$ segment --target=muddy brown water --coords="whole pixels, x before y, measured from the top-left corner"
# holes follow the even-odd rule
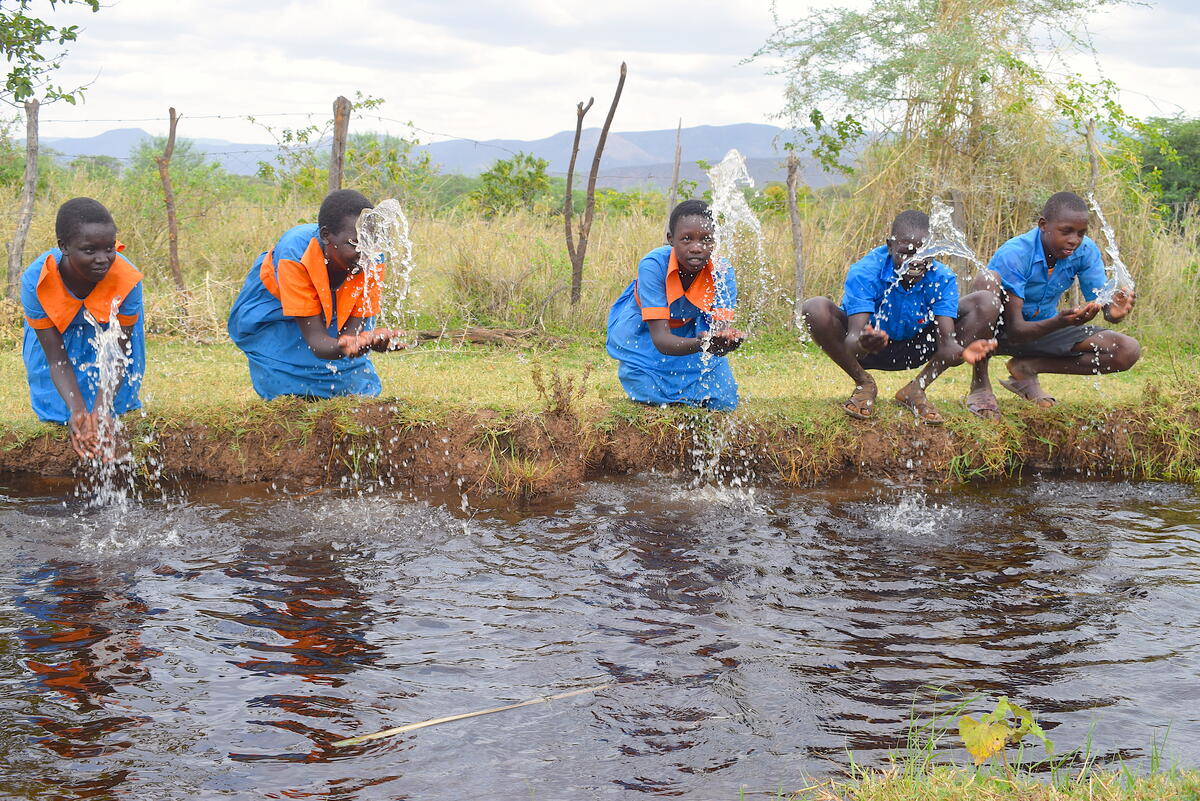
[[[923,717],[959,698],[980,694],[977,711],[1003,693],[1033,708],[1061,752],[1090,743],[1094,756],[1145,765],[1156,742],[1182,766],[1200,763],[1200,495],[1185,486],[1053,480],[947,489],[850,482],[802,492],[759,490],[755,496],[680,488],[679,480],[663,475],[590,484],[571,497],[512,511],[500,504],[463,510],[457,497],[421,501],[380,492],[363,498],[324,492],[301,496],[260,488],[194,487],[172,500],[87,512],[63,482],[5,482],[0,510],[0,795],[22,798],[105,799],[289,798],[358,799],[736,797],[802,786],[807,777],[837,775],[849,760],[878,765],[905,739],[911,709]],[[332,749],[337,738],[439,716],[479,709],[608,681],[637,681],[602,692],[432,728],[362,746]],[[945,758],[963,760],[948,740]]]

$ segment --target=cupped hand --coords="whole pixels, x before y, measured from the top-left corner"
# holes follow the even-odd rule
[[[1106,314],[1107,319],[1113,322],[1121,320],[1133,309],[1135,302],[1135,292],[1131,289],[1118,289],[1113,295],[1111,300],[1107,307]]]
[[[337,346],[343,357],[350,358],[359,356],[369,350],[374,342],[374,331],[355,334],[342,334],[337,339]]]
[[[725,355],[734,351],[744,342],[746,334],[735,329],[725,329],[720,331],[712,332],[708,341],[707,351],[714,355]]]
[[[100,452],[99,432],[97,418],[87,411],[73,412],[68,422],[71,447],[81,459],[89,459],[97,457]]]
[[[869,352],[874,353],[881,351],[888,345],[889,339],[887,333],[868,324],[863,328],[859,338],[859,342],[863,349]]]
[[[407,336],[404,331],[397,329],[390,329],[378,328],[370,332],[374,337],[370,348],[377,352],[383,352],[404,350],[408,348]]]
[[[1059,315],[1062,319],[1070,325],[1078,326],[1087,323],[1099,313],[1101,308],[1098,301],[1091,301],[1081,306],[1061,311]]]
[[[962,357],[965,362],[973,365],[981,361],[986,358],[994,352],[998,346],[998,340],[994,339],[977,339],[967,345],[962,351]]]

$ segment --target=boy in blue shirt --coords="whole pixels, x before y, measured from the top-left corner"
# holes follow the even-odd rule
[[[1140,347],[1135,338],[1087,323],[1101,311],[1110,324],[1123,320],[1135,305],[1133,290],[1117,289],[1110,302],[1102,305],[1096,298],[1107,279],[1098,246],[1086,235],[1089,219],[1088,205],[1077,193],[1059,192],[1047,201],[1035,228],[1002,244],[988,264],[1002,283],[1003,312],[996,353],[1014,357],[1006,364],[1011,378],[999,381],[1006,389],[1045,409],[1057,402],[1041,388],[1037,378],[1040,373],[1076,374],[1081,375],[1117,372],[1129,369],[1140,357]],[[1085,304],[1059,311],[1060,298],[1077,278]],[[987,383],[987,360],[976,365],[976,377]]]
[[[855,419],[872,419],[878,389],[868,370],[905,370],[925,365],[920,374],[895,394],[896,401],[912,410],[921,421],[934,426],[944,422],[940,412],[926,399],[925,390],[946,368],[966,362],[974,364],[985,358],[997,346],[991,336],[998,319],[999,307],[995,293],[980,289],[960,299],[955,274],[945,265],[933,260],[904,263],[929,237],[928,215],[911,209],[897,216],[885,245],[875,248],[848,269],[841,306],[824,297],[811,298],[803,304],[804,317],[815,342],[855,383],[855,389],[842,408]],[[988,419],[999,413],[985,375],[983,386],[973,385],[967,408]]]

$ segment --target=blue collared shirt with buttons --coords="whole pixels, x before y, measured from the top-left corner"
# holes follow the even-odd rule
[[[1048,319],[1056,315],[1061,297],[1077,276],[1085,302],[1093,300],[1107,280],[1099,248],[1091,238],[1085,236],[1080,244],[1068,258],[1058,260],[1052,269],[1048,266],[1039,228],[1035,227],[1028,232],[1004,242],[989,261],[988,268],[997,272],[1005,289],[1023,299],[1023,318],[1030,322]]]
[[[890,339],[901,341],[914,337],[938,315],[957,319],[959,298],[956,276],[950,268],[935,260],[926,273],[910,288],[905,290],[899,282],[895,265],[886,246],[879,246],[850,266],[845,280],[844,291],[840,306],[847,315],[866,312],[872,313],[869,324],[886,332]]]

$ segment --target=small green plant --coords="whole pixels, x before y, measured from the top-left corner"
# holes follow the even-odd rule
[[[1053,752],[1053,744],[1035,720],[1032,712],[1012,702],[1005,696],[1000,696],[994,709],[977,721],[967,714],[959,718],[959,732],[966,748],[973,758],[975,766],[979,766],[998,754],[1006,772],[1012,774],[1006,754],[1006,748],[1010,745],[1015,745],[1028,735],[1040,740],[1048,755]]]

